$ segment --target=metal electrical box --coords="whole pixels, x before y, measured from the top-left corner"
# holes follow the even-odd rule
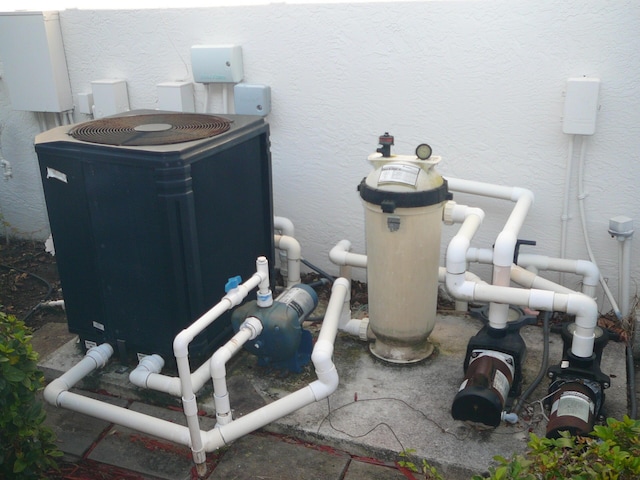
[[[12,108],[16,110],[44,112],[62,112],[74,109],[59,20],[58,12],[26,12],[0,13],[0,61],[3,65],[3,80],[7,82]]]
[[[36,147],[70,331],[78,334],[86,347],[95,343],[110,342],[123,360],[139,354],[159,353],[169,362],[173,357],[173,338],[222,298],[227,278],[239,275],[246,280],[255,272],[256,257],[265,255],[273,267],[274,251],[271,167],[268,124],[260,117],[232,115],[219,117],[208,115],[147,111],[96,120],[72,127],[59,127],[36,136]],[[192,342],[189,352],[195,361],[206,358],[233,334],[229,314],[219,318]]]

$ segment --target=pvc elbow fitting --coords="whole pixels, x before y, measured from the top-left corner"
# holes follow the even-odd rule
[[[341,240],[330,250],[329,255],[330,261],[336,265],[342,266],[346,265],[346,261],[347,255],[351,248],[351,243],[347,240]]]

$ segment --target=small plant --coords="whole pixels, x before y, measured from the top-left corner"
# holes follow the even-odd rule
[[[0,478],[27,479],[46,478],[46,472],[57,467],[56,458],[62,455],[56,444],[53,431],[44,425],[45,413],[41,402],[35,396],[43,387],[44,381],[43,374],[37,368],[37,353],[32,349],[30,332],[23,322],[10,315],[0,312]]]
[[[640,478],[640,420],[633,420],[626,416],[621,421],[611,418],[607,419],[607,425],[595,427],[590,437],[572,436],[563,431],[558,439],[539,438],[534,434],[530,434],[529,451],[526,455],[514,455],[508,460],[501,456],[493,457],[500,465],[489,468],[489,477],[474,475],[473,480],[488,478],[492,480],[546,480],[565,479],[582,480],[601,479],[630,480]]]
[[[422,467],[420,471],[415,463],[408,459],[416,451],[413,449],[407,449],[402,451],[399,455],[403,460],[397,461],[398,465],[411,471],[415,473],[420,473],[425,476],[423,478],[426,480],[444,480],[444,477],[440,475],[437,469],[429,464],[425,459],[422,459]]]

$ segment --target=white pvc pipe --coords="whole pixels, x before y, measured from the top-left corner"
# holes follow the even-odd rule
[[[96,369],[101,368],[105,365],[113,353],[113,348],[108,344],[103,344],[89,350],[84,358],[60,377],[52,381],[45,389],[43,394],[46,401],[50,404],[138,430],[142,432],[172,441],[190,447],[190,433],[186,427],[121,407],[73,393],[68,391],[81,380]]]
[[[347,240],[341,240],[330,250],[329,255],[330,260],[336,265],[342,266],[347,265],[362,268],[367,268],[367,255],[350,253],[351,243]]]
[[[274,230],[285,236],[294,237],[295,228],[293,222],[289,219],[285,217],[278,216],[274,216]],[[288,252],[284,249],[279,249],[280,265],[280,272],[284,279],[288,279]]]
[[[307,405],[325,398],[335,391],[339,384],[338,374],[332,359],[334,344],[337,333],[340,314],[344,300],[350,289],[349,280],[339,277],[334,283],[322,326],[311,356],[316,371],[317,379],[305,387],[261,408],[227,424],[219,425],[207,432],[198,429],[195,433],[188,416],[193,409],[197,414],[197,407],[191,402],[185,408],[187,427],[76,394],[68,391],[74,385],[96,369],[104,366],[113,353],[113,349],[108,343],[92,348],[82,360],[59,378],[51,382],[44,391],[44,399],[51,404],[121,425],[183,445],[191,447],[199,474],[205,475],[204,451],[211,452],[243,436]],[[183,391],[183,403],[187,392]],[[183,388],[190,382],[183,382]],[[240,298],[233,294],[232,299]],[[254,326],[242,330],[251,330]],[[201,442],[194,444],[194,439]]]
[[[510,304],[529,307],[534,310],[561,311],[576,315],[576,329],[574,333],[571,350],[578,357],[588,357],[592,354],[598,314],[597,305],[593,299],[581,293],[563,294],[545,290],[531,289],[522,289],[493,284],[489,285],[466,280],[464,266],[468,245],[475,234],[479,225],[478,219],[472,215],[465,219],[458,232],[448,245],[446,260],[446,286],[449,292],[456,298],[469,301],[480,301],[498,305],[504,304],[508,308]],[[496,323],[490,315],[488,324],[493,328],[505,328],[501,321]]]
[[[542,270],[572,273],[583,276],[581,292],[591,297],[595,297],[595,292],[599,279],[600,272],[596,264],[586,260],[575,260],[551,257],[534,254],[518,254],[518,265],[528,269]],[[489,264],[493,263],[493,250],[489,249],[469,248],[466,256],[468,261]],[[573,289],[567,289],[573,291]]]
[[[224,345],[218,349],[210,359],[210,369],[214,390],[214,403],[216,414],[217,424],[222,425],[230,423],[232,419],[230,403],[226,380],[226,364],[242,347],[248,341],[254,339],[262,333],[263,326],[259,319],[255,317],[248,317],[243,323],[236,334]]]
[[[194,460],[199,469],[203,466],[206,459],[205,451],[197,413],[197,404],[188,357],[188,346],[195,337],[226,311],[240,304],[254,287],[258,287],[258,298],[267,296],[266,292],[270,293],[269,286],[269,269],[266,257],[259,257],[256,261],[257,272],[248,280],[229,291],[220,302],[188,327],[180,332],[174,339],[173,347],[181,388],[181,395],[184,412],[191,437],[191,448]]]
[[[621,313],[624,319],[630,315],[630,279],[631,257],[631,235],[622,241],[620,246],[619,275],[619,303]]]
[[[511,187],[466,180],[447,178],[449,190],[513,201],[515,205],[502,230],[495,241],[493,259],[493,275],[492,284],[498,286],[508,286],[510,282],[510,271],[517,241],[517,237],[534,199],[533,193],[529,190],[517,187]],[[489,315],[490,323],[495,328],[506,328],[509,314],[509,304],[492,301],[489,306]],[[453,269],[459,267],[452,264]],[[450,271],[448,265],[446,270]]]
[[[301,256],[301,247],[299,242],[295,238],[284,235],[274,235],[275,247],[283,251],[287,251],[287,260],[286,287],[288,288],[301,282],[300,270]]]
[[[293,237],[295,236],[294,234],[295,230],[293,222],[289,219],[285,217],[278,216],[274,216],[274,230],[280,231],[282,235]]]
[[[567,287],[543,278],[534,273],[514,264],[511,271],[511,279],[516,283],[526,288],[546,290],[554,291],[554,292],[567,294],[576,292]]]
[[[221,425],[205,433],[205,446],[207,451],[213,451],[243,436],[307,405],[325,398],[335,391],[339,382],[337,371],[332,361],[333,347],[337,333],[340,314],[344,298],[350,288],[349,280],[342,278],[338,278],[333,282],[332,291],[318,338],[313,349],[311,358],[314,365],[318,379],[301,389],[225,425]]]

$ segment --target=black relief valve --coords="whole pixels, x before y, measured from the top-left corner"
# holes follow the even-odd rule
[[[380,147],[376,151],[382,154],[383,157],[391,157],[391,146],[394,145],[394,137],[387,132],[385,134],[379,137],[379,141]]]

